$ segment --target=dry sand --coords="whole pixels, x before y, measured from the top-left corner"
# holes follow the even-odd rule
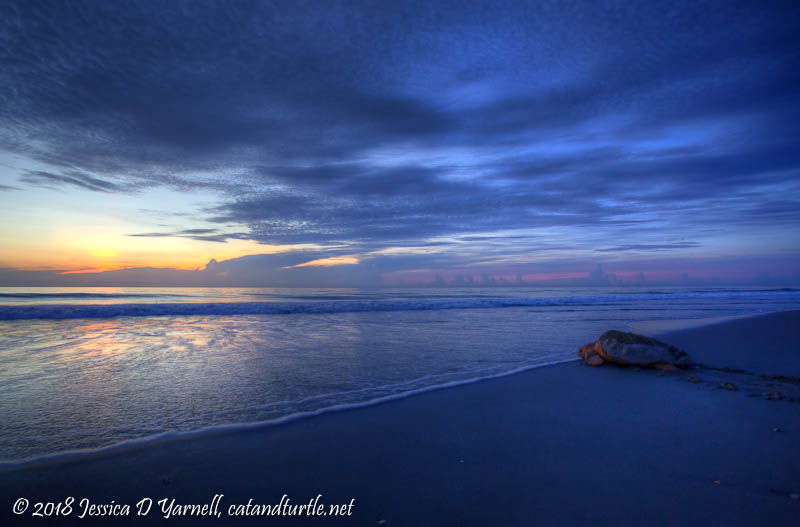
[[[324,415],[269,428],[172,441],[0,473],[3,514],[18,524],[141,525],[158,520],[157,503],[148,517],[78,519],[79,507],[64,521],[11,515],[12,503],[21,496],[33,502],[87,497],[96,503],[134,503],[143,497],[172,498],[181,503],[209,503],[217,493],[223,494],[221,516],[201,523],[220,525],[244,524],[434,526],[438,525],[535,526],[674,526],[800,525],[800,503],[789,495],[800,492],[800,385],[790,379],[760,378],[760,373],[800,376],[800,312],[785,312],[659,336],[678,345],[703,364],[747,370],[738,374],[711,369],[666,374],[607,366],[592,368],[577,362],[546,367],[498,379],[429,393],[367,408]],[[294,504],[322,495],[322,504],[347,503],[355,497],[352,516],[341,518],[228,518],[228,506],[248,502],[274,504],[286,493]],[[779,390],[783,400],[766,400],[761,393]],[[196,524],[199,519],[172,519],[169,524]],[[737,391],[717,388],[724,381],[736,385]]]

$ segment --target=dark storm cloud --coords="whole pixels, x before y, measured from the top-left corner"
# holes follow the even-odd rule
[[[189,3],[103,2],[5,2],[0,9],[0,147],[50,168],[20,172],[19,184],[119,193],[156,185],[218,193],[220,202],[206,210],[207,222],[242,224],[248,232],[230,234],[212,229],[138,234],[134,236],[182,236],[211,242],[244,237],[267,243],[343,243],[359,251],[408,246],[457,246],[437,238],[490,245],[507,241],[506,254],[535,251],[542,240],[502,232],[523,229],[581,229],[572,242],[601,250],[681,250],[691,245],[663,243],[655,228],[669,231],[668,239],[697,239],[704,228],[722,225],[729,229],[800,225],[800,133],[798,17],[792,3],[726,2],[575,3],[571,2],[452,2],[266,3],[245,1]]]

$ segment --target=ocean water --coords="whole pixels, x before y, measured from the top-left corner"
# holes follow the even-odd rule
[[[200,433],[215,429],[267,425],[342,408],[353,407],[576,358],[576,349],[608,329],[629,330],[640,322],[708,319],[800,308],[800,290],[782,289],[647,287],[546,288],[521,286],[500,288],[340,289],[60,288],[0,288],[0,463],[11,464],[52,456],[67,455],[167,436]]]

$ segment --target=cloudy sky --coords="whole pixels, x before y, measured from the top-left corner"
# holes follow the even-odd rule
[[[430,281],[434,275],[542,280],[585,277],[599,263],[622,279],[644,275],[649,281],[690,279],[739,282],[754,280],[798,281],[800,270],[800,18],[793,2],[470,2],[466,1],[291,2],[2,2],[0,11],[0,281],[6,285],[66,283],[180,285],[253,284],[320,285]]]

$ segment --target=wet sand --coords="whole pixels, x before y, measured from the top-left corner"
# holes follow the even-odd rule
[[[735,321],[658,336],[685,349],[695,360],[711,366],[741,370],[702,369],[668,374],[608,366],[594,368],[575,362],[549,366],[501,378],[433,392],[362,409],[333,413],[272,427],[168,441],[41,465],[0,471],[1,514],[17,524],[140,525],[163,521],[157,500],[165,498],[184,504],[210,504],[216,494],[224,494],[218,505],[222,517],[202,518],[208,524],[348,525],[425,526],[447,525],[528,526],[800,525],[800,502],[790,496],[800,492],[800,387],[793,377],[800,376],[800,312],[793,311]],[[318,497],[322,505],[353,503],[350,517],[229,517],[231,504],[278,504],[284,494],[297,505]],[[70,517],[32,518],[29,512],[17,517],[10,510],[17,499],[58,502],[69,496],[76,498]],[[79,519],[81,497],[97,504],[131,504],[130,516]],[[149,516],[137,518],[134,504],[146,496],[154,500]],[[200,517],[172,518],[168,524],[196,524]],[[762,394],[779,391],[783,399],[770,401]],[[720,388],[726,381],[737,390]]]

